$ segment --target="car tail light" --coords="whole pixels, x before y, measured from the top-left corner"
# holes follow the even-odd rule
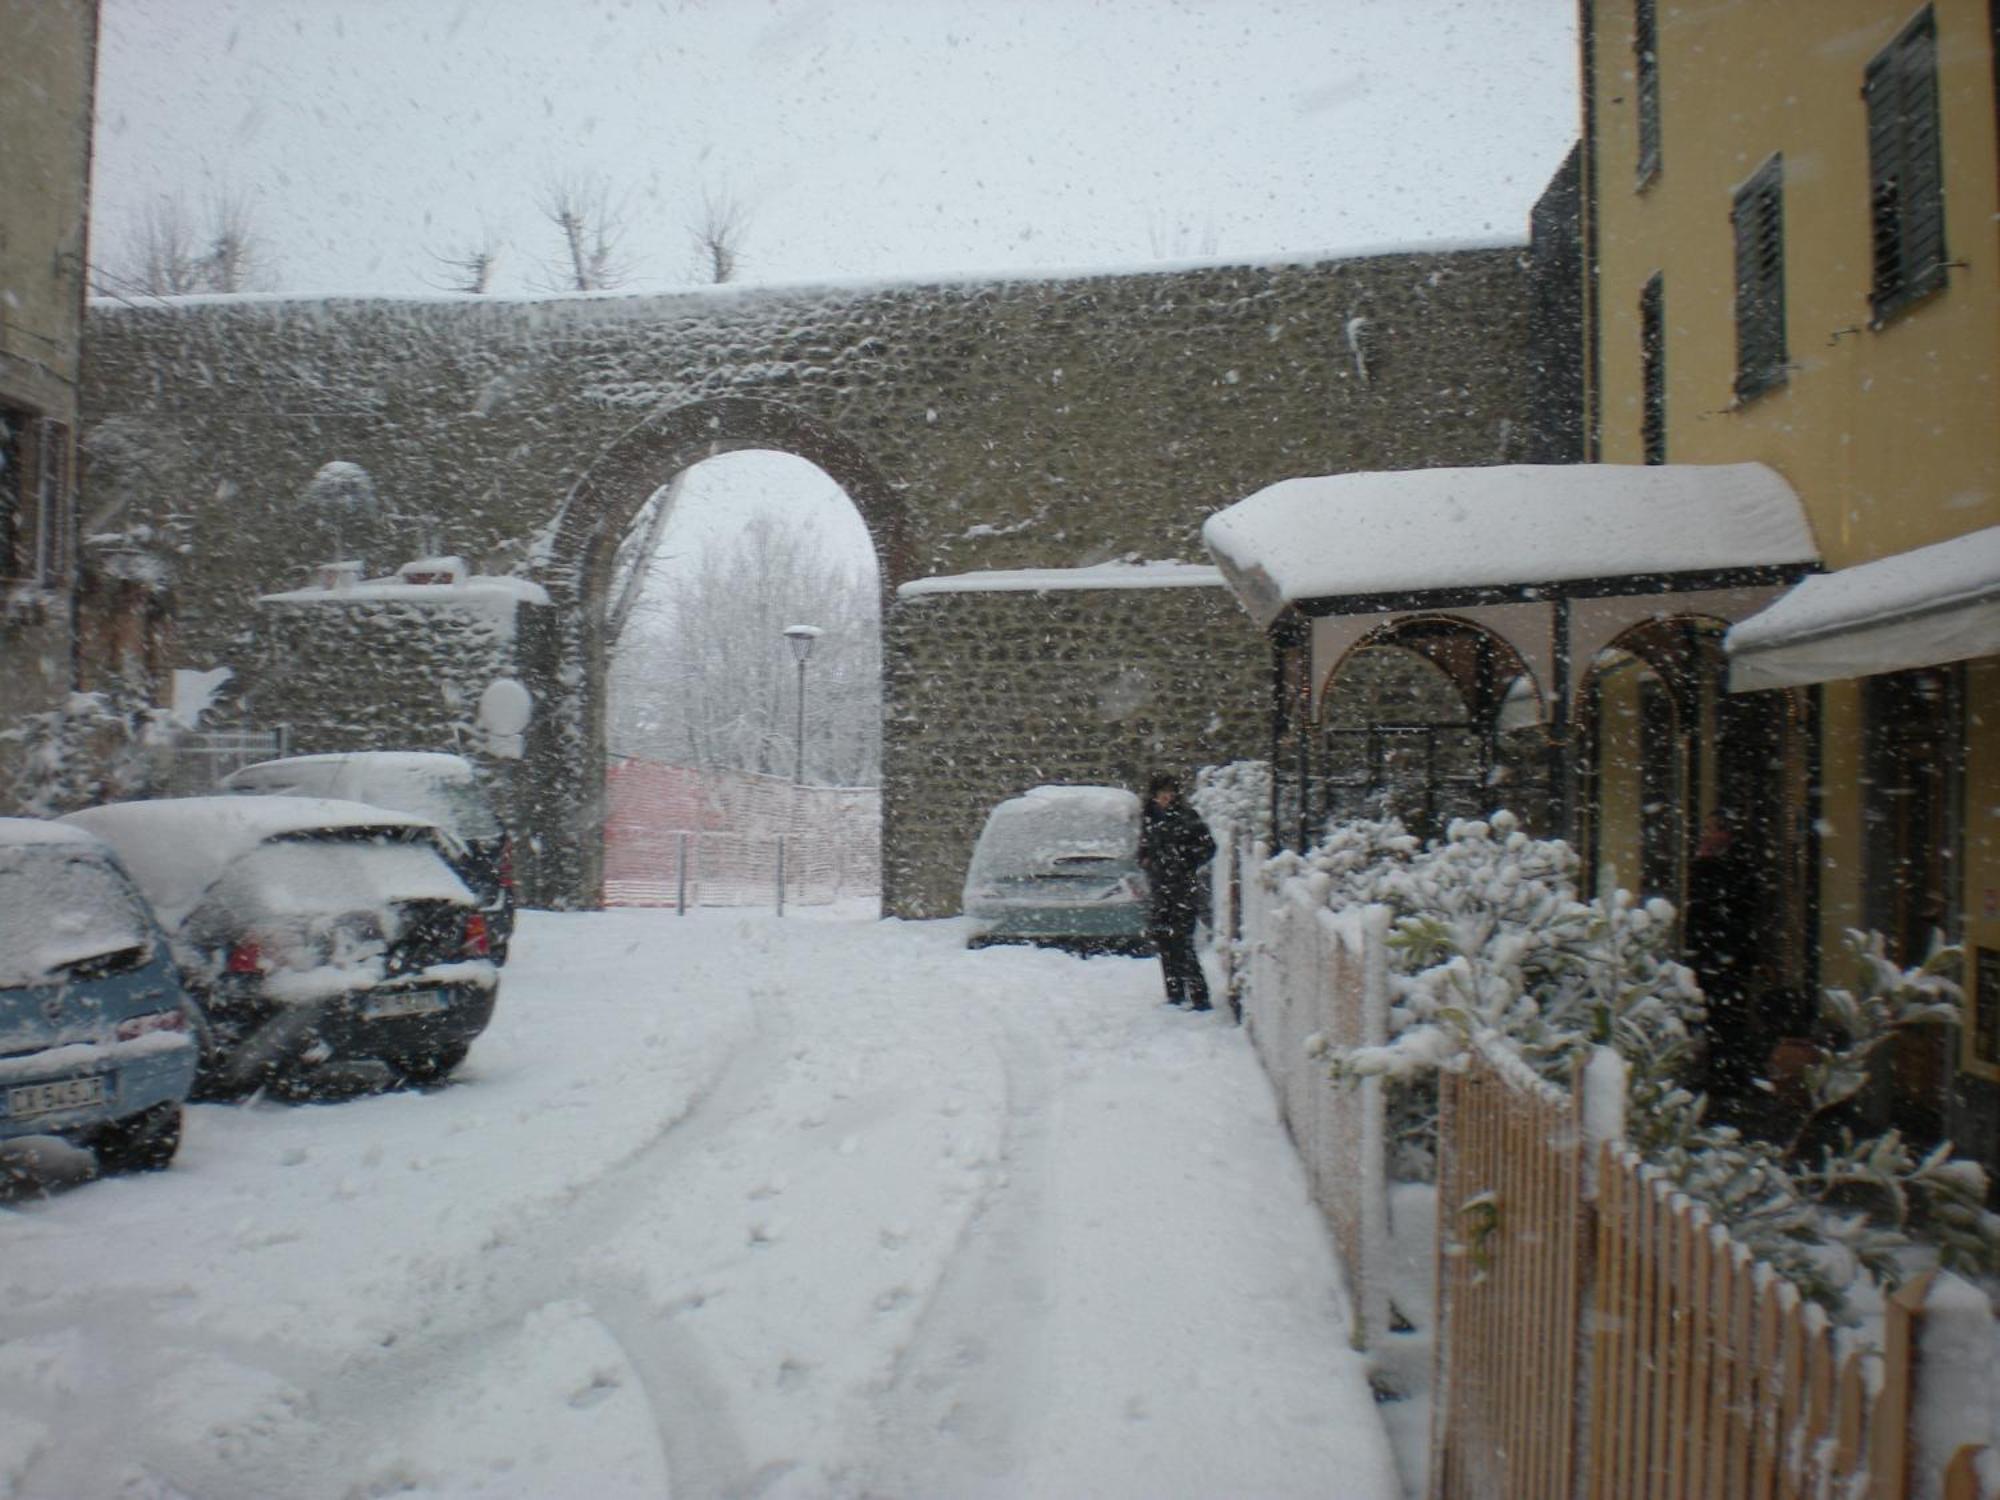
[[[465,958],[484,958],[490,954],[490,936],[486,918],[482,913],[474,912],[466,916],[463,934],[462,953]]]
[[[512,856],[511,837],[502,841],[498,864],[498,876],[500,887],[511,892],[515,886],[514,872]]]
[[[187,1019],[183,1010],[178,1008],[145,1014],[127,1019],[118,1023],[115,1033],[118,1040],[127,1041],[148,1034],[163,1031],[181,1031],[186,1029]]]
[[[245,938],[232,945],[228,953],[224,967],[226,972],[239,975],[264,973],[269,969],[261,947],[255,939]]]

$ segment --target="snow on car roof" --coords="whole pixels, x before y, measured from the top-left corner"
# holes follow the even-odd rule
[[[83,829],[62,823],[30,818],[0,817],[0,846],[13,847],[48,844],[80,844],[103,848],[102,841]]]
[[[1272,484],[1208,518],[1203,537],[1245,607],[1265,626],[1296,601],[1490,586],[1523,585],[1817,562],[1819,556],[1800,501],[1784,477],[1765,465],[1522,465],[1373,472],[1295,478]]]
[[[99,806],[68,814],[63,821],[97,835],[114,848],[168,929],[178,927],[225,868],[272,838],[323,831],[364,828],[434,828],[430,820],[363,804],[316,798],[223,796],[139,801]]]

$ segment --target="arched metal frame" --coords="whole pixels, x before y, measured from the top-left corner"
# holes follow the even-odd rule
[[[1395,807],[1421,836],[1441,832],[1447,814],[1484,815],[1503,802],[1517,802],[1523,790],[1517,777],[1512,796],[1499,796],[1504,711],[1524,684],[1535,705],[1534,724],[1544,724],[1544,694],[1535,672],[1511,639],[1486,624],[1449,613],[1423,612],[1377,621],[1355,639],[1319,674],[1295,771],[1296,787],[1287,799],[1299,809],[1302,839],[1332,816],[1368,809],[1373,816]],[[1455,695],[1463,713],[1453,720],[1389,721],[1370,714],[1364,723],[1337,725],[1341,679],[1364,654],[1386,649],[1406,652],[1439,674]],[[1543,821],[1545,786],[1524,810],[1532,824]],[[1422,770],[1414,777],[1397,773],[1420,760]],[[1349,754],[1337,753],[1335,741],[1350,738]],[[1546,738],[1535,754],[1546,772]]]

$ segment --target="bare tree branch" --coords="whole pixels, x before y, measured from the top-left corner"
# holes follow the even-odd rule
[[[210,197],[199,224],[179,194],[163,194],[148,202],[132,223],[112,265],[93,268],[93,280],[99,289],[161,296],[271,289],[275,282],[274,271],[255,226],[248,198],[226,189]]]
[[[698,275],[711,283],[722,284],[735,280],[741,268],[742,248],[747,235],[749,215],[740,202],[727,192],[717,195],[704,188],[700,218],[690,227],[689,234],[696,251]]]
[[[454,252],[433,252],[432,257],[445,272],[445,280],[429,282],[438,289],[474,294],[484,294],[490,291],[499,256],[499,247],[489,238],[475,245],[464,246]]]
[[[627,228],[622,204],[613,205],[605,177],[595,172],[552,173],[544,182],[535,200],[538,211],[556,228],[562,239],[562,259],[544,264],[552,290],[592,291],[613,289],[624,284],[631,272],[617,251]]]

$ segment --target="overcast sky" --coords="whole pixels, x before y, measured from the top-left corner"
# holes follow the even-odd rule
[[[504,243],[501,288],[528,289],[555,245],[532,202],[551,172],[601,171],[626,200],[634,287],[684,285],[693,274],[686,234],[705,192],[733,195],[747,211],[746,280],[792,281],[1289,254],[1422,239],[1489,239],[1523,233],[1527,209],[1577,133],[1573,0],[103,0],[95,225],[102,260],[149,195],[179,190],[193,203],[219,188],[248,196],[285,291],[424,291],[445,274],[431,256],[488,236]]]
[[[1413,241],[1524,238],[1527,211],[1579,131],[1573,0],[102,0],[93,258],[115,267],[135,214],[156,194],[179,194],[193,210],[220,192],[247,200],[280,291],[427,293],[448,279],[439,257],[491,240],[502,251],[496,291],[544,287],[557,242],[533,205],[553,174],[602,173],[624,205],[632,290],[682,287],[697,279],[688,233],[706,194],[735,198],[747,215],[743,280],[787,282],[1141,265],[1151,261],[1299,255]],[[819,517],[833,544],[865,552],[866,531],[831,481],[797,460],[745,453],[711,461],[690,482],[667,551],[685,557],[770,495]]]

